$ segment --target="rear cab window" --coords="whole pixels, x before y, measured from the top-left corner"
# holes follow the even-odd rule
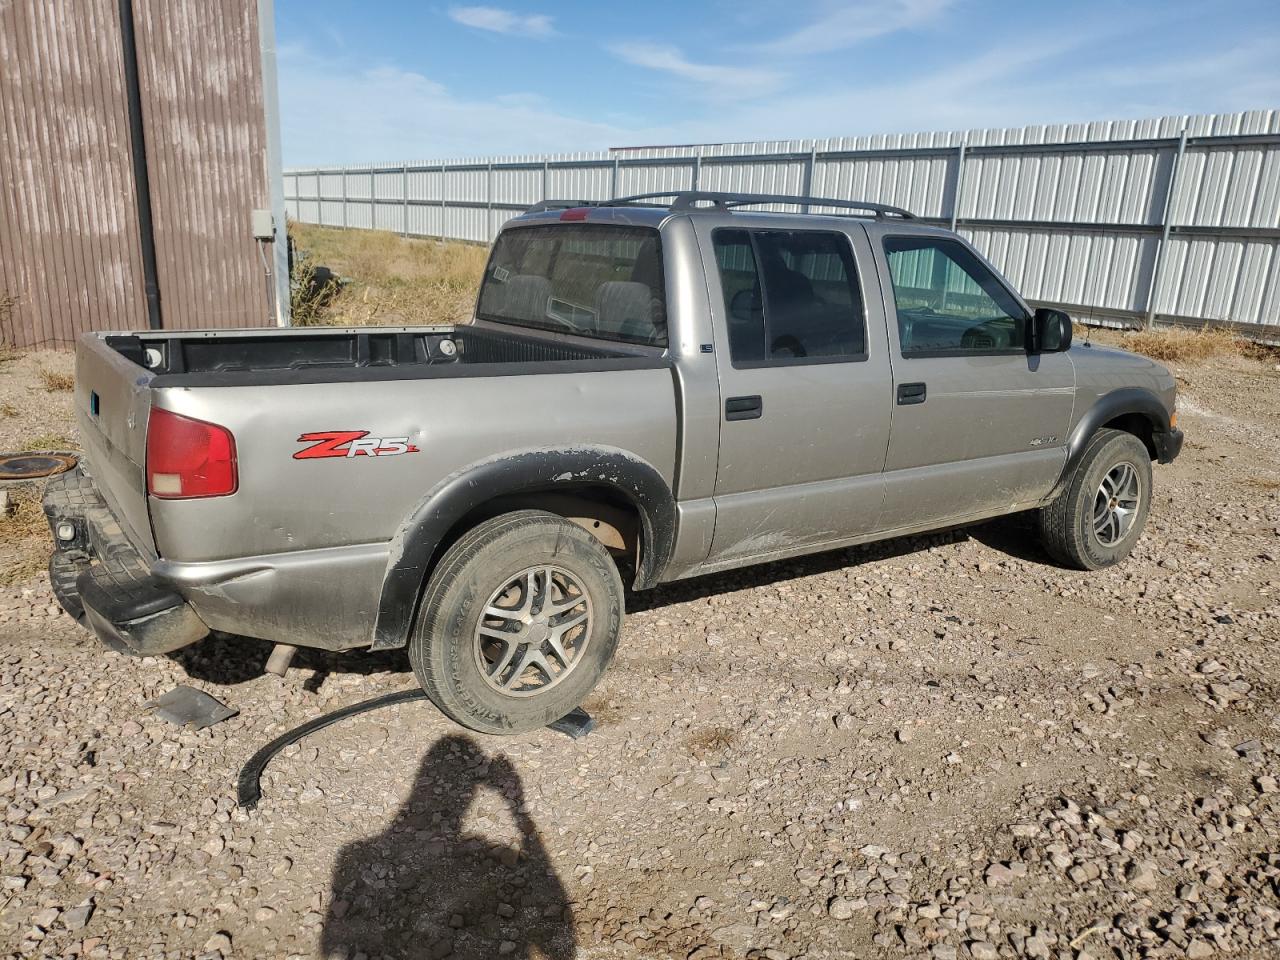
[[[499,236],[485,272],[476,313],[483,320],[635,344],[666,346],[668,341],[660,238],[657,230],[645,227],[584,223],[554,224],[508,229]]]
[[[867,359],[865,313],[860,284],[849,239],[839,232],[720,228],[713,231],[712,239],[723,295],[732,364],[736,367],[862,360]]]

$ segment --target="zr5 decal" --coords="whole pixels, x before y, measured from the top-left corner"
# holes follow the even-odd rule
[[[301,434],[297,442],[312,444],[293,454],[293,459],[348,458],[363,456],[388,456],[420,452],[418,447],[410,444],[407,437],[389,437],[381,438],[369,437],[369,431],[321,431]]]

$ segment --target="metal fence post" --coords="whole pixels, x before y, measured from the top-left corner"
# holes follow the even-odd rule
[[[544,159],[542,167],[542,199],[545,201],[550,199],[549,194],[549,161]]]
[[[321,173],[319,169],[313,171],[316,179],[317,224],[321,226],[324,226],[323,211],[323,204],[324,200]]]
[[[375,168],[371,166],[369,173],[369,197],[370,229],[377,229],[377,225],[376,210],[377,206],[376,187],[376,177]]]
[[[494,190],[493,179],[494,164],[490,161],[487,166],[486,177],[486,218],[484,234],[487,241],[492,241],[493,221],[492,215]]]
[[[347,202],[348,198],[347,187],[347,169],[343,167],[341,173],[341,193],[342,215],[342,225],[344,228],[348,227],[348,217]]]
[[[957,147],[956,169],[953,186],[952,208],[950,212],[950,229],[954,232],[957,225],[961,203],[961,193],[964,181],[963,175],[965,162],[966,143],[962,140]]]
[[[409,233],[409,189],[408,166],[405,162],[402,172],[402,236],[408,237]]]
[[[816,145],[811,147],[809,154],[805,162],[802,191],[802,195],[806,197],[813,197],[813,187],[816,163]],[[811,205],[807,203],[802,205],[802,210],[805,214],[810,213]]]
[[[443,240],[446,234],[446,172],[447,166],[444,162],[440,164],[440,209],[441,213],[440,234],[440,239]]]
[[[1161,214],[1161,235],[1156,249],[1150,284],[1147,294],[1144,328],[1149,329],[1154,325],[1155,304],[1159,291],[1166,250],[1170,236],[1172,205],[1177,190],[1178,178],[1186,148],[1187,132],[1185,124],[1181,130],[1175,153],[1173,157]]]
[[[611,188],[610,199],[617,199],[619,194],[620,164],[620,158],[616,155],[614,155],[611,174]]]

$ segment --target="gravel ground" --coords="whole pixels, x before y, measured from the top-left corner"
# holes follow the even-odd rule
[[[0,845],[0,954],[60,957],[406,957],[949,958],[1264,957],[1280,952],[1280,564],[1280,372],[1273,363],[1224,357],[1179,368],[1187,448],[1178,463],[1156,470],[1157,494],[1146,536],[1128,563],[1086,575],[1051,567],[1017,519],[682,583],[634,598],[618,660],[589,704],[600,728],[579,742],[549,731],[507,740],[469,736],[420,701],[361,716],[307,738],[272,763],[257,810],[237,810],[233,785],[239,766],[270,737],[326,711],[414,683],[404,656],[301,654],[286,679],[262,673],[266,644],[214,638],[172,659],[134,660],[109,654],[58,612],[43,578],[0,593],[0,797],[6,809]],[[199,733],[180,730],[143,711],[143,703],[185,681],[239,708],[239,716]]]

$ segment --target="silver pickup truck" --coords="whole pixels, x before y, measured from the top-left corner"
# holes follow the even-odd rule
[[[472,323],[453,327],[93,333],[78,342],[75,398],[85,456],[79,469],[49,482],[44,503],[56,541],[50,576],[64,608],[115,650],[145,655],[173,651],[215,630],[327,650],[405,647],[424,690],[449,717],[479,732],[512,733],[551,723],[578,705],[601,677],[618,646],[627,580],[634,588],[1022,511],[1036,511],[1044,546],[1059,563],[1089,570],[1120,562],[1136,544],[1152,500],[1152,465],[1178,455],[1174,380],[1162,366],[1126,352],[1073,343],[1070,318],[1054,309],[1033,310],[965,239],[891,206],[812,198],[684,192],[590,204],[543,203],[507,223],[494,245]]]

